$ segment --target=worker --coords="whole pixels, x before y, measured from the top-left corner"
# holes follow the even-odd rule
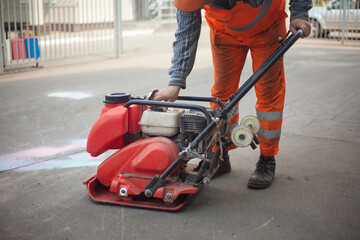
[[[176,40],[173,45],[173,52],[172,65],[169,71],[170,78],[168,86],[156,93],[154,100],[172,102],[177,99],[180,89],[186,89],[186,79],[193,67],[201,28],[201,9],[205,9],[205,17],[210,29],[211,48],[214,68],[214,82],[211,92],[211,96],[225,102],[236,92],[239,86],[240,77],[249,49],[251,54],[254,73],[278,47],[279,39],[286,37],[285,19],[287,15],[285,11],[285,0],[175,0],[178,27],[175,36]],[[275,177],[275,156],[278,152],[282,121],[285,93],[285,82],[283,60],[282,57],[259,81],[255,86],[255,92],[257,97],[256,108],[257,117],[262,125],[258,135],[260,142],[260,156],[255,169],[248,182],[248,187],[259,189],[270,187]],[[311,27],[308,21],[308,11],[312,6],[312,0],[290,0],[290,30],[293,34],[299,29],[303,30],[302,39],[310,34]],[[220,173],[226,173],[232,170],[227,152],[219,169]],[[230,129],[238,123],[238,112],[230,119]],[[212,102],[210,107],[217,107]]]

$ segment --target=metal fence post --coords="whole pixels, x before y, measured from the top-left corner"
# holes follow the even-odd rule
[[[3,51],[4,44],[2,40],[4,39],[1,37],[0,42],[0,73],[4,72],[4,52],[6,51]],[[0,37],[2,34],[2,27],[0,27],[1,35],[0,33]]]
[[[342,17],[342,22],[341,37],[341,44],[344,45],[345,37],[345,30],[346,16],[346,12],[347,0],[340,2],[343,4],[342,9],[343,10],[342,13],[343,14]]]
[[[4,36],[4,28],[3,23],[4,25],[2,18],[3,20],[3,11],[4,9],[3,4],[3,0],[0,0],[0,73],[4,72],[4,57],[5,50],[4,52],[5,47]]]
[[[123,47],[122,30],[122,16],[121,11],[122,9],[121,4],[121,0],[114,0],[114,19],[115,37],[116,55],[116,57],[120,57],[122,55],[123,51]]]

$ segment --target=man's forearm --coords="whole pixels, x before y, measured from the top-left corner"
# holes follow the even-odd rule
[[[185,88],[186,86],[186,79],[193,67],[195,59],[198,41],[200,36],[201,26],[201,10],[193,12],[185,12],[178,10],[177,15],[178,28],[175,34],[176,41],[173,44],[173,57],[171,61],[172,65],[168,72],[170,77],[169,85],[176,85]]]

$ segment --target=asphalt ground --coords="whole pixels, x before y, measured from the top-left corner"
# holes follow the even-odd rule
[[[172,53],[168,51],[124,56],[119,59],[102,60],[75,64],[71,63],[38,69],[0,75],[0,239],[360,239],[360,139],[360,48],[346,48],[323,45],[311,45],[302,40],[286,54],[285,61],[287,88],[286,104],[280,150],[277,159],[276,180],[270,188],[263,190],[252,190],[247,188],[247,181],[255,167],[259,152],[250,148],[231,150],[232,172],[216,179],[201,189],[181,211],[174,213],[93,203],[81,182],[96,172],[97,166],[106,156],[94,160],[85,151],[86,139],[92,125],[99,115],[105,93],[126,92],[136,95],[146,95],[151,89],[166,87],[168,79],[167,73]],[[209,96],[213,75],[209,45],[199,47],[196,63],[183,95]],[[253,89],[240,103],[240,116],[254,115],[255,95]],[[242,83],[251,75],[251,63],[249,58],[242,73]]]

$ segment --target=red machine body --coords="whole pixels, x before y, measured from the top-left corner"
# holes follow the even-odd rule
[[[96,174],[83,183],[87,185],[89,196],[96,201],[114,204],[175,211],[182,207],[186,202],[186,197],[197,192],[198,188],[191,185],[186,185],[181,182],[179,178],[179,168],[175,169],[166,180],[167,184],[159,189],[152,198],[146,198],[143,193],[145,187],[154,176],[159,175],[177,158],[179,151],[175,143],[168,139],[163,137],[156,137],[152,138],[139,140],[129,145],[118,151],[102,163],[99,166]]]
[[[105,104],[101,111],[99,119],[97,120],[92,128],[88,137],[87,147],[87,151],[94,157],[98,156],[104,152],[110,149],[120,149],[126,145],[125,134],[134,134],[140,131],[141,129],[140,125],[138,124],[141,119],[142,113],[142,106],[137,105],[133,105],[128,108],[124,108],[125,102],[119,103],[109,103],[105,102]]]
[[[123,106],[126,103],[105,103],[99,118],[95,123],[90,132],[87,144],[87,151],[94,157],[98,156],[110,149],[120,149],[99,165],[97,173],[83,182],[87,185],[89,195],[94,201],[122,205],[157,209],[175,211],[181,208],[186,202],[187,197],[197,192],[198,188],[191,185],[184,184],[179,178],[179,167],[173,170],[166,180],[166,185],[160,188],[153,197],[149,198],[144,196],[144,191],[147,184],[151,181],[154,176],[162,174],[177,158],[179,151],[178,146],[168,138],[162,137],[153,137],[145,139],[139,138],[134,141],[130,141],[125,138],[142,130],[139,124],[142,114],[143,106],[137,105],[133,105],[127,108]]]

